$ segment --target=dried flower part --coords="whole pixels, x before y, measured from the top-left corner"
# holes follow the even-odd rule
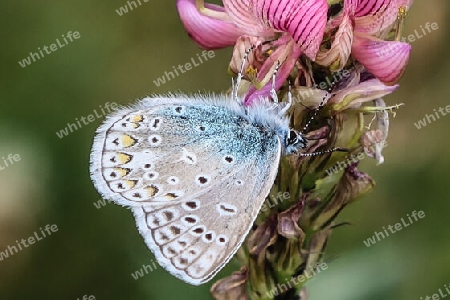
[[[304,261],[305,259],[305,270],[314,270],[318,263],[322,258],[324,253],[324,249],[327,243],[329,237],[332,231],[330,227],[328,227],[319,231],[312,237],[309,245],[309,249],[306,251]]]
[[[377,129],[381,131],[381,139],[386,140],[388,135],[389,129],[389,116],[387,111],[386,109],[378,112],[377,112],[375,116],[377,121]],[[376,98],[378,99],[373,100],[375,107],[384,108],[386,108],[386,104],[382,98]]]
[[[298,300],[307,300],[308,296],[308,294],[306,288],[303,288],[298,294]]]
[[[273,216],[257,227],[250,238],[248,239],[247,246],[249,250],[249,254],[256,257],[260,256],[262,252],[270,246],[274,244],[277,238],[277,227],[276,223],[275,216]]]
[[[342,203],[345,205],[369,193],[374,189],[375,183],[371,177],[367,174],[358,170],[356,163],[347,168],[337,188],[337,195],[335,199],[337,203]]]
[[[366,154],[370,157],[375,158],[378,164],[383,164],[384,160],[382,153],[383,148],[386,147],[387,143],[385,139],[385,134],[381,130],[377,129],[375,130],[371,130],[364,133],[361,138],[361,144],[363,147]]]
[[[279,234],[284,237],[288,239],[296,238],[303,241],[305,237],[305,234],[298,224],[300,218],[302,214],[305,207],[305,199],[295,204],[287,210],[278,214],[278,225],[277,229]]]
[[[234,272],[231,276],[221,280],[217,281],[211,288],[211,293],[215,299],[220,300],[248,300],[249,298],[246,292],[246,283],[248,279],[249,275],[248,268],[243,266],[240,271]]]

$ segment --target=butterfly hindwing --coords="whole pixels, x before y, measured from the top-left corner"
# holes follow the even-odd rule
[[[200,284],[209,280],[234,254],[246,236],[273,182],[276,172],[270,173],[269,167],[263,168],[251,164],[244,166],[232,177],[225,176],[214,189],[209,189],[194,198],[189,198],[171,206],[165,205],[157,207],[149,205],[144,205],[140,208],[133,208],[139,229],[150,249],[152,249],[161,265],[174,275],[192,284]],[[243,176],[247,176],[245,181],[235,182]],[[262,176],[267,176],[266,180],[260,180]]]

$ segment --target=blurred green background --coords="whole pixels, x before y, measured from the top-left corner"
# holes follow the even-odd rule
[[[231,56],[231,48],[217,51],[214,58],[158,87],[152,82],[174,66],[188,62],[201,52],[187,36],[178,17],[174,1],[141,1],[141,6],[121,16],[115,11],[127,3],[123,0],[97,1],[1,1],[0,16],[1,48],[0,157],[19,153],[21,160],[0,171],[0,252],[48,224],[56,224],[59,230],[41,241],[0,262],[0,299],[80,299],[85,295],[92,295],[99,299],[210,299],[209,290],[211,283],[196,287],[181,282],[159,267],[136,281],[131,275],[145,264],[151,264],[153,257],[136,230],[133,218],[128,210],[111,204],[98,209],[92,204],[100,199],[89,178],[88,165],[91,144],[95,129],[103,120],[99,118],[61,139],[55,134],[77,118],[86,117],[108,101],[126,105],[145,95],[180,90],[191,93],[200,90],[220,92],[231,86],[226,70]],[[449,1],[431,0],[414,2],[407,18],[404,37],[428,22],[437,22],[440,28],[414,42],[410,63],[398,91],[385,99],[388,104],[406,103],[392,122],[385,163],[377,167],[373,160],[364,160],[361,167],[377,181],[377,188],[372,194],[347,208],[338,220],[354,222],[354,226],[342,227],[334,232],[329,243],[327,257],[338,256],[327,269],[308,283],[310,300],[395,299],[424,299],[450,283],[450,198],[448,194],[450,161],[448,139],[450,116],[443,117],[419,130],[413,124],[440,107],[450,105],[449,45]],[[362,242],[384,226],[393,225],[415,210],[424,210],[426,217],[368,248]],[[69,31],[79,31],[81,38],[23,68],[17,63],[44,45],[49,45]],[[232,261],[216,278],[228,276],[238,266]]]

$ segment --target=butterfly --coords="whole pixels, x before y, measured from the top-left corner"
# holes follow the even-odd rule
[[[197,285],[207,282],[230,260],[242,244],[274,182],[282,155],[298,154],[308,156],[315,153],[299,153],[307,146],[307,140],[302,133],[289,127],[289,117],[285,114],[290,104],[274,102],[264,99],[251,106],[244,106],[237,93],[241,72],[233,89],[232,96],[211,94],[190,96],[181,94],[157,95],[143,99],[131,107],[118,110],[111,114],[97,130],[92,147],[90,171],[94,186],[103,197],[128,208],[133,212],[139,232],[161,266],[180,279],[190,284]],[[272,90],[271,95],[276,97],[276,93]]]

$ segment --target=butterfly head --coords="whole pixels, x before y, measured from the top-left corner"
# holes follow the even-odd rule
[[[307,144],[307,140],[304,136],[304,135],[299,132],[295,130],[291,129],[288,133],[285,138],[285,153],[286,155],[298,153],[300,150],[305,149]]]

